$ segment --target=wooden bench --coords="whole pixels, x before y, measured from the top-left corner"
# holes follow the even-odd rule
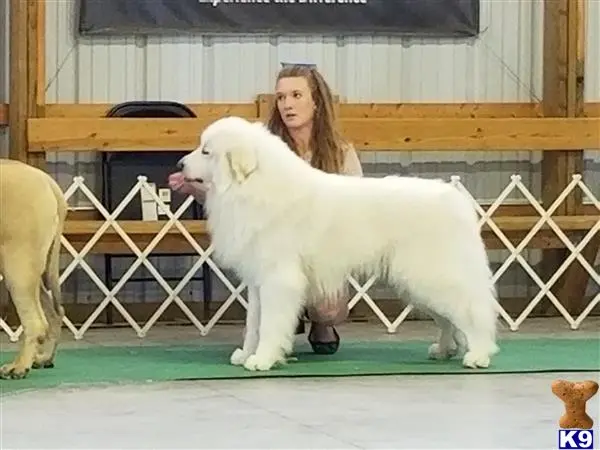
[[[520,242],[540,219],[540,216],[499,216],[491,219],[515,246]],[[117,222],[137,246],[142,250],[149,244],[168,221],[129,221],[125,220]],[[68,220],[65,227],[64,236],[79,252],[105,222],[101,220]],[[552,218],[558,227],[572,240],[574,236],[584,236],[600,219],[600,215],[581,215],[579,216],[557,216]],[[108,253],[134,254],[114,228],[109,227],[90,251],[97,254]],[[175,253],[188,251],[192,248],[183,234],[173,225],[155,248],[159,252]],[[565,248],[565,246],[548,224],[544,224],[526,248]],[[182,225],[200,244],[205,249],[210,245],[210,239],[206,227],[205,221],[181,220]],[[482,234],[489,249],[505,249],[504,245],[488,225],[484,224],[482,228]]]

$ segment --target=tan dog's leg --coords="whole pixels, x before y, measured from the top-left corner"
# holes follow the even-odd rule
[[[54,367],[54,360],[62,329],[62,321],[65,313],[62,303],[60,282],[59,278],[60,274],[59,269],[61,243],[60,242],[60,233],[55,237],[49,253],[44,278],[45,289],[41,288],[41,303],[44,314],[48,322],[49,327],[47,340],[41,347],[33,365],[34,368],[50,368]]]
[[[32,366],[34,369],[43,368],[53,368],[56,352],[62,329],[62,318],[64,313],[59,315],[54,306],[54,302],[52,298],[46,290],[40,288],[40,299],[44,314],[48,323],[48,334],[43,344],[39,346],[38,352],[35,358]]]
[[[5,269],[4,279],[23,328],[23,336],[20,350],[13,362],[6,364],[0,368],[0,378],[11,378],[16,379],[25,377],[31,368],[39,348],[44,342],[47,337],[48,325],[40,303],[41,270],[36,270],[34,264],[24,258],[15,257]],[[15,255],[19,253],[7,253]]]

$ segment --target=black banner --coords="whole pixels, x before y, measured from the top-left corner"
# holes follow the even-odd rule
[[[460,37],[477,35],[479,31],[479,0],[79,0],[79,32],[84,35],[179,34],[183,32],[209,34],[257,34],[280,35],[309,34],[342,35],[405,35],[425,37]]]

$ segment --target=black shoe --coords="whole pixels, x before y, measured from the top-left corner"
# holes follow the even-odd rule
[[[335,335],[336,340],[329,342],[323,342],[315,341],[311,339],[312,334],[309,332],[308,340],[311,345],[313,349],[314,353],[324,355],[330,355],[336,353],[339,347],[340,341],[340,337],[335,328],[332,329]]]

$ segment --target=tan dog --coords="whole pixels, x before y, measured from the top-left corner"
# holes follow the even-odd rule
[[[67,212],[67,205],[60,187],[47,173],[26,164],[12,160],[0,159],[0,273],[14,304],[24,332],[21,348],[14,361],[0,367],[0,378],[24,378],[31,368],[49,368],[54,366],[54,359],[60,335],[64,310],[62,306],[59,276],[60,241]],[[51,298],[46,288],[50,290]]]

